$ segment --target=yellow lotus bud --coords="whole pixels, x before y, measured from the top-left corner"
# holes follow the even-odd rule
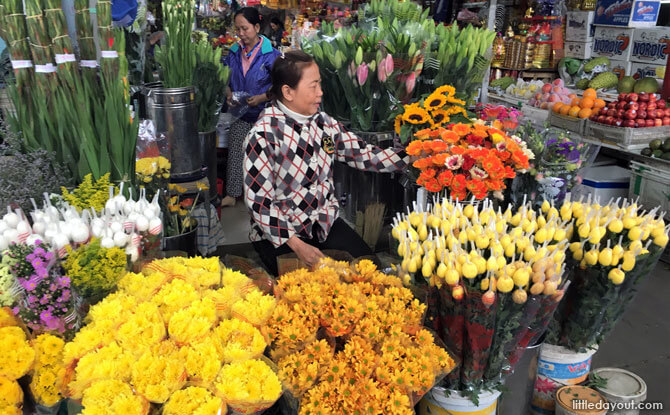
[[[419,226],[418,233],[419,238],[421,241],[425,241],[427,239],[428,235],[428,230],[426,225],[422,224]]]
[[[401,263],[401,267],[404,271],[408,271],[408,267],[410,262],[410,259],[409,258],[405,258]]]
[[[547,222],[544,216],[543,215],[539,215],[536,222],[539,229],[545,227]]]
[[[543,213],[547,213],[551,207],[550,203],[546,200],[544,200],[541,206],[541,209]]]
[[[516,242],[517,248],[517,252],[523,252],[530,244],[530,239],[527,237],[525,237],[520,239]]]
[[[524,260],[529,261],[535,257],[537,253],[535,249],[532,245],[529,245],[524,251]]]
[[[473,263],[476,265],[478,274],[484,274],[487,270],[487,262],[483,257],[479,257],[475,259],[474,258]]]
[[[561,228],[557,229],[556,229],[553,236],[554,241],[555,241],[559,242],[567,239],[567,234],[565,230]]]
[[[441,225],[441,221],[440,218],[434,215],[430,215],[427,221],[431,228],[437,228]]]
[[[574,242],[569,245],[569,250],[574,253],[575,252],[581,248],[581,244],[578,242]]]
[[[591,266],[597,265],[598,261],[598,254],[599,252],[595,249],[593,249],[585,253],[584,258],[585,259],[587,264]]]
[[[495,226],[496,230],[497,233],[501,234],[503,231],[505,226],[505,222],[503,221],[497,221]]]
[[[527,300],[527,294],[525,290],[521,289],[518,289],[513,292],[512,296],[514,303],[519,304],[524,304]]]
[[[530,279],[529,271],[523,268],[520,268],[515,271],[513,275],[513,280],[515,285],[518,286],[522,287],[527,285]]]
[[[635,267],[636,261],[635,257],[634,252],[630,251],[626,251],[623,256],[623,261],[621,267],[624,271],[628,272],[630,271]]]
[[[460,276],[457,270],[453,269],[449,269],[448,271],[447,269],[445,280],[447,284],[451,285],[455,285],[459,282],[460,278]]]
[[[463,231],[462,231],[459,233],[458,240],[461,246],[462,245],[466,245],[468,241],[468,237],[467,232]]]
[[[546,228],[540,228],[535,234],[535,241],[540,244],[543,244],[547,239],[547,232]]]
[[[412,227],[417,228],[421,224],[422,220],[423,219],[421,214],[414,212],[409,215],[409,221]]]
[[[410,261],[408,267],[408,272],[412,273],[416,273],[421,262],[420,257],[416,257],[415,255]]]
[[[490,243],[489,239],[485,236],[479,235],[481,236],[476,237],[476,245],[478,249],[483,249],[481,250],[488,248]]]
[[[515,240],[523,236],[523,229],[520,227],[515,227],[510,233],[511,237]]]
[[[572,217],[572,211],[570,203],[566,203],[561,207],[560,212],[561,219],[564,221],[569,221]]]
[[[514,243],[510,243],[505,249],[505,256],[510,257],[510,258],[514,256],[516,252],[516,246]]]
[[[612,258],[613,254],[612,249],[609,248],[605,248],[600,252],[598,257],[598,261],[601,265],[606,267],[610,266],[612,262]]]
[[[621,269],[615,268],[610,270],[608,274],[608,278],[612,283],[616,285],[620,285],[624,280],[625,278],[625,274]]]
[[[572,214],[574,217],[579,218],[583,216],[584,212],[583,206],[582,203],[578,202],[573,202],[572,207]]]
[[[668,244],[669,236],[665,234],[661,234],[661,235],[654,237],[653,243],[658,246],[662,248],[663,248]]]
[[[449,234],[452,228],[452,225],[450,221],[446,219],[445,219],[441,221],[441,223],[440,228],[443,234]]]
[[[483,291],[485,291],[489,289],[489,287],[490,283],[489,278],[484,278],[480,283],[480,289]]]
[[[556,293],[557,286],[556,282],[550,281],[546,281],[544,284],[544,289],[543,294],[546,295],[552,295]]]
[[[624,225],[622,221],[618,219],[613,219],[608,226],[609,231],[613,233],[619,233],[623,231]]]
[[[403,257],[405,256],[405,244],[401,243],[400,245],[399,243],[397,250],[398,256]]]
[[[623,219],[623,226],[625,229],[629,229],[633,228],[636,224],[636,223],[635,219],[629,216],[628,216]]]
[[[466,263],[462,265],[462,273],[465,278],[471,279],[476,277],[478,273],[477,266],[471,262],[466,262]]]
[[[512,216],[510,221],[511,225],[516,227],[517,226],[520,224],[521,220],[521,213],[519,212]]]
[[[640,240],[642,235],[642,231],[639,227],[635,226],[630,229],[628,233],[628,238],[633,241],[636,240]]]
[[[656,238],[662,235],[665,235],[665,230],[664,225],[660,225],[659,227],[658,225],[654,227],[651,232],[651,236],[654,238]],[[663,223],[662,221],[661,224]]]
[[[471,219],[474,213],[474,206],[470,204],[469,204],[465,206],[463,210],[463,214],[468,218]]]
[[[504,268],[507,264],[507,262],[504,256],[500,255],[502,256],[498,256],[496,260],[498,264],[498,269],[500,270]]]
[[[486,262],[486,270],[489,271],[497,271],[498,269],[498,264],[496,258],[497,257],[491,256]]]
[[[641,251],[643,248],[642,242],[638,240],[636,240],[631,242],[628,249],[633,252]]]
[[[580,227],[579,225],[578,234],[582,239],[584,239],[588,238],[591,231],[590,226],[587,224],[582,224]]]
[[[596,227],[592,228],[590,233],[589,236],[589,241],[590,243],[595,245],[599,244],[602,238],[601,231],[600,233],[599,227]]]
[[[504,250],[509,244],[510,244],[512,240],[510,235],[506,234],[502,236],[500,240],[500,243]]]
[[[437,268],[436,272],[437,276],[444,279],[448,270],[447,266],[443,263],[440,263]]]
[[[561,263],[565,260],[565,252],[563,251],[558,251],[554,254],[553,259],[556,264]]]
[[[536,282],[531,286],[530,291],[532,295],[539,295],[543,293],[544,289],[544,283],[542,282]]]
[[[511,292],[514,288],[514,282],[512,278],[508,277],[503,277],[497,280],[497,290],[503,293],[507,293]]]

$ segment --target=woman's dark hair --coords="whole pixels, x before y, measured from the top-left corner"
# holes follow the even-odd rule
[[[285,84],[291,88],[295,89],[301,80],[304,68],[316,62],[311,56],[300,50],[292,50],[284,54],[276,59],[272,67],[271,76],[272,86],[268,93],[269,99],[279,100],[283,97],[282,88]]]
[[[270,20],[271,23],[276,25],[283,30],[284,26],[283,24],[277,15],[273,15]]]
[[[257,9],[250,7],[244,7],[235,12],[234,19],[241,15],[251,24],[255,26],[256,24],[261,25],[262,19]]]

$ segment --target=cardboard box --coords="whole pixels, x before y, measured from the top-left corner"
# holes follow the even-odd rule
[[[658,82],[660,88],[662,88],[664,79],[663,78],[665,71],[665,65],[657,65],[634,62],[631,62],[631,68],[630,75],[636,79],[641,79],[646,77],[650,77],[655,78]]]
[[[578,59],[590,59],[592,55],[593,46],[593,42],[565,42],[564,44],[565,56]]]
[[[637,62],[648,63],[658,65],[665,65],[670,53],[670,27],[658,27],[651,29],[634,29],[633,42],[631,56],[631,60]]]
[[[606,57],[617,60],[629,60],[632,52],[632,41],[634,29],[632,28],[605,26],[596,26],[594,34],[593,48],[592,57]]]
[[[599,0],[597,3],[594,24],[630,27],[655,27],[657,21],[660,9],[660,1],[634,0]]]
[[[584,12],[580,11],[578,12],[568,12],[566,22],[566,41],[575,42],[593,42],[594,29],[593,24],[595,16],[595,11],[588,11]]]
[[[611,60],[611,65],[610,70],[618,75],[619,79],[621,79],[625,76],[631,75],[631,61],[615,60]]]

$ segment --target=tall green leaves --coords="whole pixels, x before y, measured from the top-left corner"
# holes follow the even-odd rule
[[[195,1],[191,0],[164,0],[162,4],[164,21],[164,30],[167,38],[164,45],[156,48],[155,54],[156,62],[160,65],[163,84],[166,88],[175,88],[193,86],[193,74],[196,64],[196,58],[191,37],[194,20]]]
[[[198,131],[203,132],[207,132],[213,130],[217,123],[219,113],[224,97],[230,74],[230,69],[220,63],[221,59],[221,48],[214,50],[208,42],[205,40],[199,42],[195,45],[196,61],[196,66],[193,75],[193,85],[196,90],[195,102],[198,109]]]

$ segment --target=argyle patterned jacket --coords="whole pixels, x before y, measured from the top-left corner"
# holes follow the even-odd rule
[[[338,202],[334,194],[333,161],[343,161],[353,168],[377,172],[392,172],[404,169],[408,162],[403,149],[383,149],[366,143],[354,135],[345,131],[339,123],[325,113],[318,113],[310,118],[305,124],[301,124],[291,118],[275,105],[265,109],[245,140],[244,177],[245,202],[251,214],[251,228],[250,237],[252,241],[268,240],[276,247],[283,245],[294,235],[308,239],[312,239],[313,225],[317,223],[316,235],[321,242],[325,241],[332,225],[338,216]]]

